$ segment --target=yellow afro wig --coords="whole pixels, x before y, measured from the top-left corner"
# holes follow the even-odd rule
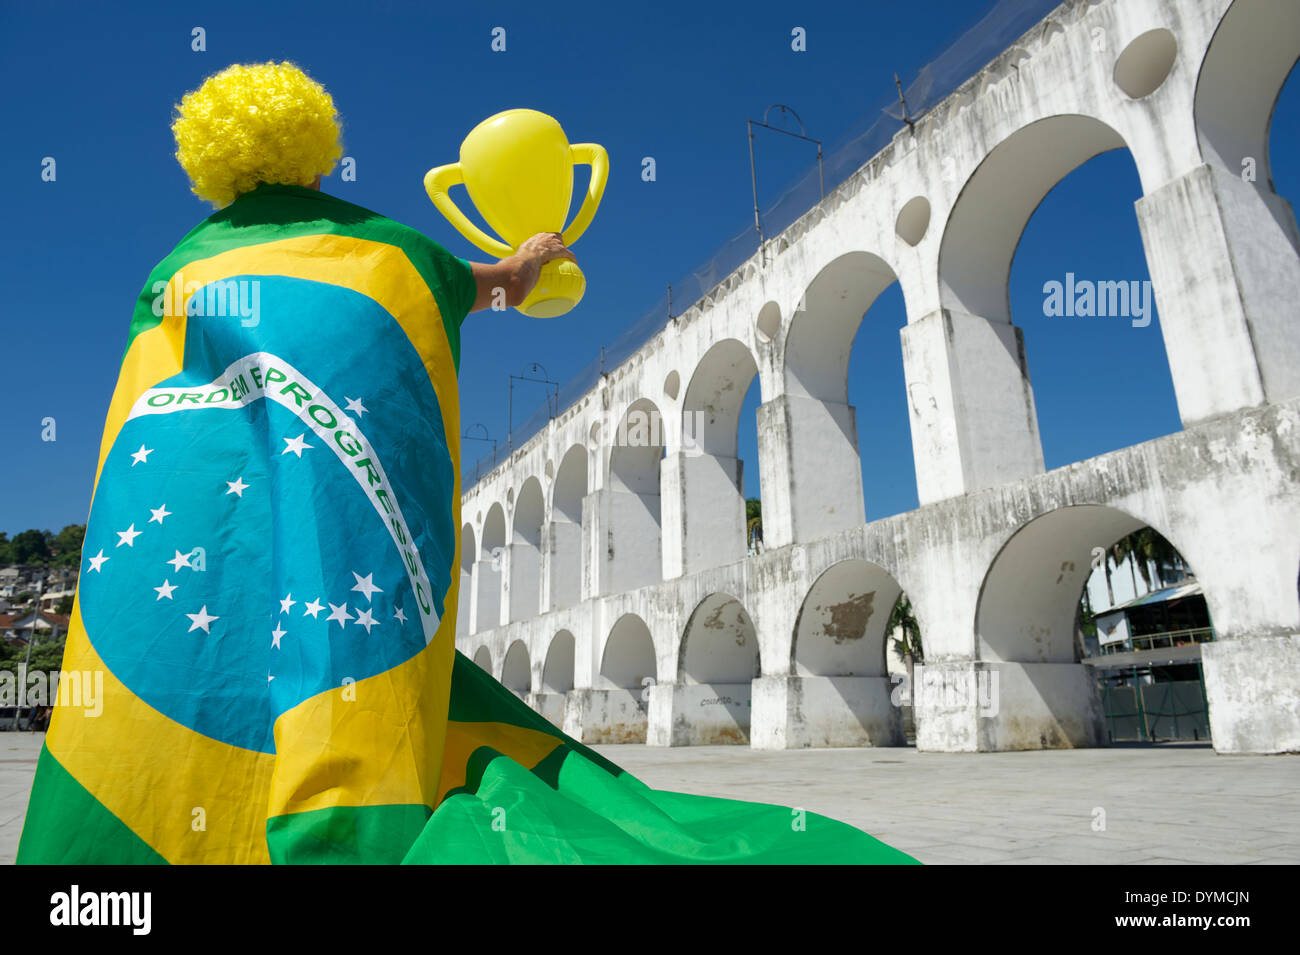
[[[191,180],[193,193],[221,208],[260,184],[310,185],[318,175],[328,174],[342,154],[341,125],[332,99],[326,90],[292,62],[234,65],[207,78],[198,89],[184,95],[171,128],[177,144],[176,157]]]

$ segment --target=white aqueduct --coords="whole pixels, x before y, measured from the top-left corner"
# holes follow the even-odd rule
[[[767,748],[900,745],[905,737],[884,666],[885,623],[901,589],[909,595],[927,650],[914,711],[920,749],[980,751],[1103,744],[1096,680],[1076,658],[1076,611],[1093,550],[1148,524],[1175,544],[1199,576],[1218,637],[1203,653],[1214,747],[1228,753],[1300,751],[1300,328],[1300,237],[1291,205],[1273,191],[1267,148],[1272,109],[1300,50],[1300,2],[1281,0],[1069,0],[933,109],[693,307],[671,323],[464,495],[458,648],[575,737],[588,742],[645,741],[656,746],[732,742]],[[1017,244],[1035,207],[1062,178],[1095,155],[1126,146],[1144,193],[1136,205],[1183,431],[1046,472],[1021,331],[1011,323],[1007,281]],[[878,294],[899,281],[908,317],[900,336],[920,508],[866,524],[854,409],[847,402],[847,360],[858,325]],[[759,376],[758,451],[766,552],[748,558],[737,433],[739,407],[754,375]],[[976,683],[997,673],[998,703],[935,689]]]

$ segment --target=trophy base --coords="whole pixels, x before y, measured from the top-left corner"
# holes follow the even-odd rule
[[[533,318],[552,318],[565,314],[581,301],[585,293],[585,278],[580,268],[574,263],[566,259],[555,259],[543,265],[537,282],[532,291],[517,308],[519,312]]]

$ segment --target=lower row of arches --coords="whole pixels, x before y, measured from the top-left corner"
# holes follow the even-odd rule
[[[473,649],[472,659],[516,694],[584,742],[645,741],[656,725],[673,737],[658,742],[750,742],[750,714],[761,697],[766,705],[800,712],[809,725],[791,729],[801,745],[885,745],[903,742],[903,717],[896,690],[900,675],[921,659],[924,605],[914,608],[892,572],[866,559],[845,559],[828,567],[811,583],[794,620],[787,660],[765,659],[753,618],[740,599],[727,592],[714,592],[701,599],[689,615],[673,653],[661,653],[646,621],[635,613],[623,613],[611,627],[591,678],[576,686],[578,640],[568,628],[555,633],[542,651],[517,638],[498,662],[486,644]],[[1020,666],[1074,664],[1090,654],[1083,635],[1100,553],[1108,554],[1147,525],[1132,515],[1105,505],[1081,505],[1062,508],[1024,524],[998,552],[982,582],[974,616],[975,642],[970,656],[981,664]],[[1181,580],[1191,574],[1182,553],[1169,544]],[[598,731],[605,724],[622,727],[613,738]],[[1112,588],[1108,569],[1102,593]]]

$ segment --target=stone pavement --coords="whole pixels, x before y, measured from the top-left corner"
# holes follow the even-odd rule
[[[728,746],[667,749],[632,745],[592,747],[654,788],[799,807],[850,823],[927,863],[1059,863],[1063,864],[1300,863],[1300,756],[1217,756],[1208,744],[1168,744],[1163,746],[970,754],[918,753],[914,748],[760,751]],[[1104,810],[1105,831],[1093,831],[1096,809]]]
[[[45,734],[19,731],[0,732],[0,864],[12,864],[15,859],[33,779],[36,763]]]
[[[592,747],[655,788],[799,807],[853,824],[926,863],[1300,863],[1300,757],[1217,756],[1207,744],[1171,744],[1157,747],[977,754],[919,753],[913,748],[756,751],[737,746],[654,748],[635,744]],[[0,732],[0,864],[14,861],[42,734]],[[1105,831],[1093,830],[1096,810],[1104,810]]]

